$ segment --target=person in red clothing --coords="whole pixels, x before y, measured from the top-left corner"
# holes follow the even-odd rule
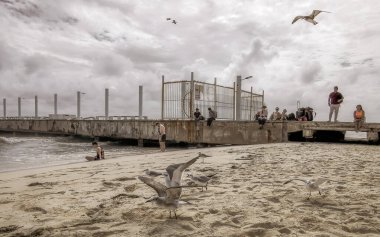
[[[331,122],[332,115],[335,111],[334,118],[334,122],[337,122],[337,119],[339,111],[340,105],[343,101],[344,97],[343,96],[339,91],[338,93],[338,87],[336,86],[334,86],[334,91],[330,93],[328,100],[328,105],[330,108],[329,118],[329,122]]]
[[[363,110],[361,105],[357,105],[356,108],[356,109],[353,114],[355,126],[355,130],[357,133],[363,124],[365,120],[365,114],[364,110]]]

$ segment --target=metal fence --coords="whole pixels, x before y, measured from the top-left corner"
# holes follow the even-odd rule
[[[236,107],[236,95],[235,82],[233,87],[227,87],[216,84],[216,79],[214,84],[197,81],[194,80],[186,81],[164,82],[163,79],[162,86],[162,119],[191,119],[196,108],[198,108],[202,115],[206,118],[208,117],[208,109],[209,107],[216,111],[217,111],[218,119],[235,120],[236,111],[240,111]],[[254,116],[263,103],[263,95],[258,94],[246,91],[241,91],[241,102],[240,106],[241,116],[241,120],[254,120]]]

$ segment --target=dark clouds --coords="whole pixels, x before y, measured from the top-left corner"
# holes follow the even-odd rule
[[[192,1],[170,0],[145,1],[101,0],[46,1],[28,0],[10,1],[0,0],[0,27],[5,34],[0,34],[0,96],[8,99],[8,113],[17,114],[17,96],[24,97],[23,103],[32,107],[34,94],[39,94],[41,113],[51,113],[53,93],[59,93],[59,113],[76,114],[76,91],[84,91],[82,110],[85,117],[104,113],[104,88],[110,88],[110,113],[116,115],[133,115],[137,114],[138,86],[144,85],[145,114],[155,118],[160,117],[161,75],[165,75],[166,80],[177,80],[190,79],[190,72],[194,70],[196,79],[212,82],[216,76],[222,85],[231,86],[238,74],[243,76],[254,75],[252,79],[244,81],[243,90],[253,86],[255,92],[266,91],[265,101],[270,108],[277,106],[293,111],[297,100],[318,110],[320,120],[327,116],[326,97],[334,85],[339,85],[346,99],[341,111],[342,120],[350,121],[353,108],[349,102],[358,103],[362,100],[375,102],[380,84],[378,80],[380,48],[376,46],[380,37],[379,2],[372,0],[357,1],[349,0],[306,2],[301,0],[235,1],[196,0]],[[334,12],[318,16],[318,26],[305,22],[290,23],[295,15],[311,12],[314,8]],[[166,21],[167,16],[178,20],[177,26]],[[363,105],[372,111],[376,111],[376,104]],[[33,114],[33,108],[25,108],[25,113]],[[377,118],[369,112],[368,120]]]

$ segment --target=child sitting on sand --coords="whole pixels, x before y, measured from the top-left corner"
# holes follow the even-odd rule
[[[92,142],[93,147],[95,148],[96,152],[95,160],[105,159],[104,150],[97,142]]]

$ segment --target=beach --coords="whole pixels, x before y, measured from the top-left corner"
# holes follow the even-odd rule
[[[242,146],[228,146],[185,150],[151,154],[144,154],[105,160],[10,172],[0,173],[0,236],[256,236],[380,236],[380,146],[352,144],[308,143],[282,143]],[[167,210],[145,201],[156,194],[154,190],[136,178],[147,168],[163,172],[168,165],[185,162],[197,156],[199,152],[212,156],[204,159],[204,164],[201,158],[189,168],[194,175],[213,175],[207,190],[202,192],[200,188],[183,188],[182,199],[191,203],[180,207],[177,212],[178,219],[170,218]],[[325,178],[329,180],[321,185],[321,195],[317,192],[312,192],[310,200],[302,182],[296,181],[283,185],[284,182],[293,178],[309,179],[314,178]],[[183,179],[185,184],[189,181],[184,173]],[[157,177],[157,181],[164,183],[163,177]]]

